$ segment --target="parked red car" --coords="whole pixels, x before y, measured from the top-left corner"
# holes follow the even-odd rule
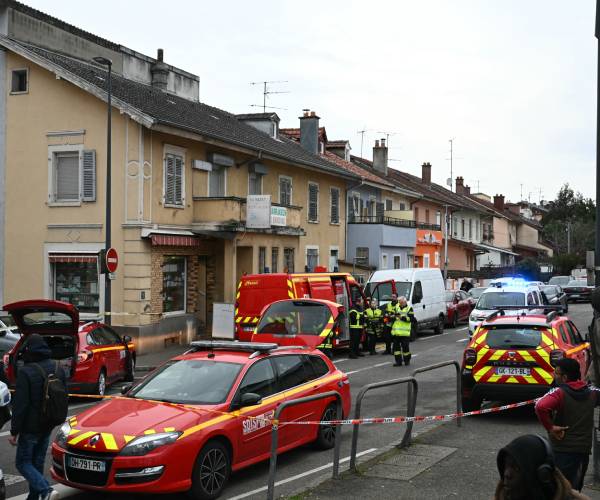
[[[59,482],[80,489],[117,493],[163,493],[189,491],[195,499],[215,499],[223,492],[232,472],[269,458],[272,427],[269,420],[282,402],[333,391],[341,395],[343,415],[349,415],[351,400],[348,377],[315,347],[323,341],[319,333],[332,328],[339,316],[341,306],[327,301],[295,300],[276,302],[267,308],[257,326],[252,342],[212,341],[193,341],[191,350],[168,361],[127,392],[124,398],[108,400],[70,419],[59,429],[52,447],[52,478]],[[278,453],[311,443],[322,450],[335,445],[335,427],[326,425],[280,425]],[[290,407],[281,412],[280,421],[314,421],[335,419],[337,410],[334,396]],[[285,331],[278,329],[282,319]]]
[[[446,305],[446,325],[453,327],[456,327],[459,322],[463,321],[467,321],[471,312],[474,308],[477,301],[474,299],[465,292],[461,290],[448,290],[445,295]]]
[[[3,361],[9,383],[14,386],[19,367],[23,364],[21,354],[28,336],[33,333],[38,333],[44,337],[52,352],[52,356],[63,368],[68,378],[68,388],[70,392],[92,393],[104,395],[108,385],[118,380],[133,381],[136,356],[134,347],[129,336],[121,338],[109,326],[96,321],[80,322],[78,309],[71,304],[52,300],[39,299],[22,301],[5,305],[4,310],[12,316],[22,335],[14,347],[5,354]]]

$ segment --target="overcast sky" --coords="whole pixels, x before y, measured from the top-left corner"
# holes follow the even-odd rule
[[[262,103],[262,87],[249,82],[271,80],[288,82],[271,85],[271,90],[290,92],[271,95],[266,103],[276,107],[284,127],[296,127],[303,107],[317,111],[330,139],[350,139],[353,154],[360,155],[362,141],[358,131],[365,129],[363,155],[370,158],[373,141],[389,131],[392,167],[419,175],[421,162],[432,162],[432,180],[444,184],[450,173],[449,139],[454,138],[454,176],[462,175],[473,190],[490,194],[503,193],[511,200],[519,200],[523,183],[523,197],[538,202],[540,188],[544,199],[553,198],[564,181],[588,196],[595,197],[596,68],[597,42],[594,36],[595,1],[589,0],[399,0],[386,2],[342,0],[267,1],[105,0],[99,3],[76,0],[22,0],[29,5],[137,51],[154,56],[158,47],[164,48],[166,62],[201,76],[200,100],[235,113],[261,111],[248,105]]]

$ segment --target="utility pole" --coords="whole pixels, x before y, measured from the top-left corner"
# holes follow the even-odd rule
[[[446,283],[448,272],[448,261],[449,263],[448,254],[448,240],[450,232],[450,218],[448,212],[448,205],[444,205],[445,211],[445,223],[444,228],[445,226],[444,237],[444,268],[443,272],[444,278],[444,283],[446,287]]]
[[[567,253],[570,254],[571,252],[571,222],[569,219],[567,222]]]
[[[521,183],[520,186],[520,200],[518,201],[523,201],[523,183]]]

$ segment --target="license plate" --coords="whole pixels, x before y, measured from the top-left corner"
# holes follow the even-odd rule
[[[530,368],[512,367],[496,367],[496,375],[507,375],[526,376],[530,376]]]
[[[578,298],[581,296],[578,294],[571,294],[571,298]]]
[[[67,456],[67,466],[77,469],[95,472],[106,472],[106,463],[103,461],[94,460],[79,458],[80,457]]]
[[[252,332],[254,331],[254,327],[252,326],[245,326],[241,329],[245,332]]]

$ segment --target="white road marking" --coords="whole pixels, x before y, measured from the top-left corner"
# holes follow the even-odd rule
[[[464,339],[460,339],[455,342],[459,343],[466,342],[470,339],[465,338]]]
[[[438,339],[446,335],[448,335],[459,332],[464,330],[469,327],[464,327],[466,328],[458,329],[454,330],[445,332],[440,335],[435,334],[429,337],[422,337],[417,339],[417,341],[423,341],[435,339]]]
[[[465,327],[455,330],[456,331],[463,331],[468,329],[470,327],[466,326]]]
[[[324,465],[310,470],[285,479],[275,482],[276,487],[296,480],[329,468],[333,466],[333,462]],[[227,500],[239,500],[268,490],[267,486],[265,486],[230,498]],[[372,448],[356,454],[357,458],[358,457],[377,451],[377,448]],[[350,460],[349,456],[340,460],[341,464]],[[13,500],[12,498],[7,500]]]
[[[373,368],[380,367],[388,365],[392,365],[394,363],[391,361],[389,362],[385,362],[376,364],[358,369],[356,370],[345,372],[346,375],[351,375],[360,372],[368,370]],[[414,358],[418,356],[418,354],[413,354],[410,358]]]

